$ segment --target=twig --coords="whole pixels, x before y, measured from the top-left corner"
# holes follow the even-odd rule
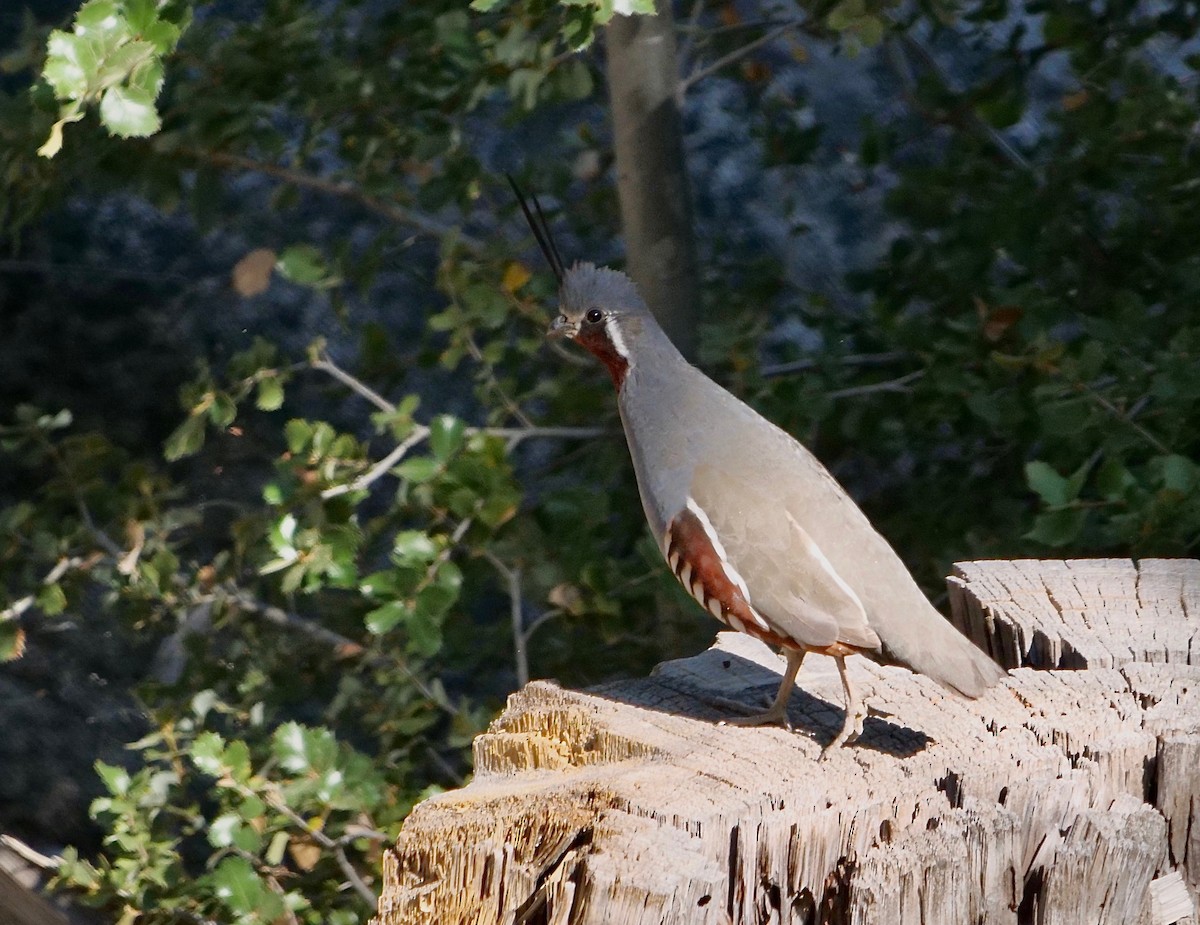
[[[346,855],[342,844],[332,839],[322,831],[313,827],[278,794],[273,786],[265,790],[264,794],[272,807],[283,815],[321,847],[333,852],[339,866],[355,891],[369,904],[374,905],[378,898],[374,892],[363,880]],[[246,796],[261,797],[251,788],[235,782],[235,789]]]
[[[677,59],[681,68],[690,56],[697,29],[699,18],[703,10],[705,0],[694,0],[687,22],[681,29],[684,35],[677,54]]]
[[[911,354],[904,351],[890,351],[878,353],[852,354],[837,358],[833,361],[839,366],[855,367],[884,365],[911,358]],[[811,370],[822,366],[824,361],[818,358],[807,358],[798,360],[761,367],[760,374],[763,378],[773,378]]]
[[[91,564],[90,560],[77,557],[63,557],[55,565],[42,579],[41,584],[47,586],[54,584],[69,570],[83,567]],[[36,595],[25,595],[0,612],[0,622],[7,622],[18,618],[26,611],[36,603]]]
[[[804,25],[804,21],[798,20],[786,23],[771,30],[754,40],[728,53],[705,67],[699,68],[679,80],[676,89],[676,105],[681,105],[689,89],[697,82],[719,71],[790,31]]]
[[[473,252],[481,252],[484,244],[476,238],[438,220],[412,212],[396,204],[368,195],[352,182],[332,180],[282,165],[260,162],[244,156],[224,152],[185,148],[179,152],[185,156],[218,167],[259,173],[301,187],[352,201],[395,222],[412,226],[420,233],[439,238],[456,231],[458,241]]]
[[[526,439],[590,439],[607,433],[606,429],[593,427],[542,427],[529,424],[518,428],[502,427],[465,427],[463,433],[468,436],[481,435],[498,437],[509,441],[510,449]],[[385,475],[416,445],[429,437],[430,429],[427,425],[415,424],[413,431],[384,457],[351,483],[333,486],[322,491],[322,498],[330,498],[363,489]],[[310,362],[311,368],[326,373],[385,413],[396,413],[397,407],[365,383],[339,366],[326,356],[318,356]],[[528,420],[519,409],[510,409],[519,419]]]
[[[361,380],[344,370],[327,357],[323,356],[311,360],[312,368],[326,373],[386,413],[392,413],[396,412],[396,406],[382,396]]]
[[[27,844],[8,834],[0,833],[0,843],[19,856],[28,863],[44,871],[53,871],[59,869],[64,859],[60,856],[48,856],[41,853]]]
[[[988,141],[1001,155],[1013,165],[1029,173],[1033,173],[1032,165],[1006,138],[978,114],[977,108],[967,102],[965,106],[968,122],[968,127]],[[898,29],[894,31],[906,50],[915,56],[946,92],[965,102],[963,93],[955,88],[950,78],[929,51],[907,33]],[[920,108],[915,102],[915,97],[910,88],[906,88],[906,95],[915,108]]]
[[[1085,386],[1089,398],[1120,421],[1128,425],[1145,440],[1163,455],[1170,455],[1173,451],[1164,444],[1144,427],[1131,418],[1145,407],[1149,399],[1145,396],[1133,405],[1128,412],[1123,412],[1092,388]]]
[[[474,338],[469,334],[465,334],[465,339],[470,353],[483,370],[488,384],[501,401],[507,411],[522,425],[528,427],[533,426],[531,421],[519,406],[504,390],[495,376],[491,365],[485,358]]]
[[[510,567],[490,550],[485,548],[483,554],[505,581],[510,602],[510,620],[513,643],[515,668],[519,687],[523,687],[529,682],[529,672],[527,646],[527,638],[524,626],[522,599],[521,572],[518,566]]]
[[[386,474],[416,445],[427,438],[429,434],[429,428],[423,425],[416,425],[413,432],[384,457],[376,463],[365,473],[350,483],[333,486],[322,491],[321,497],[326,499],[367,488],[374,482]]]
[[[449,764],[446,760],[432,745],[426,744],[426,751],[430,758],[441,770],[448,780],[453,782],[460,787],[465,785],[465,780],[462,775]]]
[[[908,391],[907,386],[923,377],[925,373],[925,369],[919,369],[895,379],[846,388],[827,392],[825,397],[829,399],[837,399],[854,397],[883,392],[903,392]]]
[[[529,622],[524,631],[524,641],[527,644],[537,630],[544,624],[564,615],[565,611],[560,608],[552,608],[545,611]]]

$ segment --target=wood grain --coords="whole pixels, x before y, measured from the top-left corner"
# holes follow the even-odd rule
[[[955,621],[1014,671],[977,702],[956,697],[921,676],[854,658],[850,671],[874,710],[859,741],[820,763],[815,759],[841,723],[840,686],[832,660],[811,657],[800,674],[789,717],[797,729],[719,727],[723,700],[766,701],[774,691],[784,661],[750,637],[724,632],[707,653],[661,665],[652,676],[577,693],[540,680],[511,696],[507,709],[475,743],[476,777],[468,787],[430,799],[413,812],[387,861],[377,923],[876,923],[1128,923],[1197,925],[1200,848],[1200,562],[974,562],[959,565],[951,582]]]

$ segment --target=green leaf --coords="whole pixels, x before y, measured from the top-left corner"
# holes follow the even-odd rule
[[[47,59],[43,71],[43,76],[59,100],[79,99],[85,95],[88,85],[88,75],[82,63],[84,52],[82,48],[83,39],[71,34],[56,30],[51,32],[47,42]]]
[[[190,757],[194,765],[203,773],[213,777],[219,777],[223,773],[225,744],[223,739],[219,734],[212,732],[204,732],[197,737],[192,746]]]
[[[226,847],[234,845],[238,830],[242,828],[242,821],[238,815],[230,813],[219,815],[210,825],[208,831],[208,841],[215,847]]]
[[[0,620],[0,663],[6,662],[19,658],[24,654],[25,646],[25,633],[17,620]]]
[[[407,625],[408,645],[410,650],[416,654],[425,657],[435,656],[442,646],[442,620],[439,612],[448,599],[447,593],[443,590],[430,587],[421,592],[419,599],[425,599]],[[452,604],[452,595],[449,599]]]
[[[240,916],[254,916],[258,921],[271,922],[283,915],[284,907],[282,899],[265,885],[249,861],[241,857],[227,856],[205,880],[212,890],[213,894],[227,909]]]
[[[284,432],[289,451],[294,455],[300,454],[306,450],[312,438],[313,428],[309,422],[301,419],[291,419],[285,424]]]
[[[79,35],[89,37],[108,34],[115,32],[127,31],[127,24],[120,14],[116,0],[89,0],[78,11],[75,18],[75,28]]]
[[[429,440],[431,451],[436,458],[444,461],[450,456],[461,446],[465,427],[462,421],[450,415],[439,415],[431,421]]]
[[[1096,488],[1105,499],[1111,501],[1116,501],[1124,499],[1128,491],[1137,485],[1137,481],[1118,457],[1108,457],[1097,472],[1096,481]]]
[[[407,603],[400,601],[392,601],[367,613],[364,619],[367,630],[376,635],[384,635],[410,616],[411,611]]]
[[[280,255],[276,267],[283,277],[300,285],[316,288],[328,288],[341,282],[331,275],[326,261],[323,255],[315,246],[308,244],[300,244],[287,247]]]
[[[154,134],[162,125],[154,104],[154,96],[140,88],[115,86],[108,89],[101,98],[100,109],[101,120],[111,132],[121,137],[144,137]]]
[[[337,756],[337,743],[329,729],[306,727],[293,721],[284,724],[278,728],[272,738],[272,754],[284,770],[294,775],[302,775],[312,772],[323,772],[335,765]]]
[[[213,400],[208,409],[208,415],[213,424],[219,428],[227,428],[236,419],[237,407],[231,396],[221,390],[213,394]]]
[[[95,761],[95,768],[109,794],[116,796],[124,796],[130,791],[131,778],[126,768],[107,764],[102,761]]]
[[[402,479],[418,484],[426,482],[435,477],[441,469],[441,463],[434,459],[427,457],[414,457],[404,461],[394,468],[393,472]]]
[[[1025,473],[1027,484],[1048,506],[1063,506],[1075,497],[1071,492],[1071,487],[1067,479],[1062,476],[1052,467],[1043,461],[1037,460],[1025,464]]]
[[[60,584],[55,583],[43,587],[36,597],[37,605],[45,614],[52,616],[62,613],[67,604],[67,597]]]
[[[177,429],[167,438],[164,448],[164,456],[169,461],[173,461],[196,454],[203,446],[205,438],[205,422],[203,417],[199,415],[191,415],[181,423]]]
[[[401,566],[421,565],[432,561],[437,554],[438,548],[430,536],[422,531],[414,530],[405,530],[397,533],[393,542],[392,559]]]
[[[1154,459],[1152,463],[1158,474],[1164,489],[1186,496],[1195,490],[1197,482],[1197,465],[1187,457],[1177,454],[1171,454]]]
[[[1035,520],[1033,529],[1024,534],[1025,538],[1034,540],[1052,547],[1065,546],[1077,539],[1083,527],[1087,512],[1082,509],[1066,509],[1039,514]]]
[[[280,379],[276,376],[269,376],[258,380],[257,389],[256,408],[265,411],[273,411],[278,409],[282,406],[284,399],[284,391]]]

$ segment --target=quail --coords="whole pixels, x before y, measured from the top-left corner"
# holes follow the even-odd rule
[[[805,654],[818,653],[835,659],[845,694],[846,714],[842,728],[822,753],[826,754],[860,734],[865,710],[846,672],[846,658],[855,654],[922,673],[951,690],[974,699],[1005,674],[1001,668],[938,613],[921,591],[898,555],[824,466],[804,446],[688,362],[664,333],[627,274],[584,262],[565,268],[536,198],[532,211],[514,182],[524,214],[559,282],[559,313],[550,326],[550,336],[569,338],[592,353],[606,368],[612,380],[647,522],[668,566],[688,593],[720,622],[781,649],[788,663],[777,695],[767,712],[726,721],[737,726],[787,722],[787,704]]]

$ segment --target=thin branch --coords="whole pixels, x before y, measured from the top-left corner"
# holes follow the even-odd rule
[[[324,849],[332,851],[339,866],[353,888],[369,904],[374,905],[378,899],[375,893],[363,880],[346,855],[342,844],[332,839],[321,830],[313,827],[283,799],[273,786],[263,791],[269,804]],[[259,798],[259,794],[251,788],[239,783],[235,783],[235,788],[244,795]]]
[[[498,427],[466,428],[467,435],[480,434],[506,439],[518,443],[528,439],[585,440],[613,434],[612,430],[600,427],[566,426],[532,426],[518,428]]]
[[[470,353],[483,370],[488,384],[492,390],[499,398],[507,411],[522,425],[526,427],[533,426],[531,421],[520,407],[503,389],[495,375],[491,365],[487,361],[475,340],[470,334],[466,334],[465,339]]]
[[[448,715],[454,717],[460,716],[460,711],[440,697],[402,660],[394,655],[379,653],[366,654],[366,647],[359,643],[334,631],[328,629],[306,618],[253,598],[241,591],[235,589],[227,591],[229,599],[246,612],[259,616],[269,623],[286,630],[298,632],[332,649],[341,657],[357,657],[366,655],[365,662],[369,667],[379,669],[398,668],[426,699]]]
[[[439,238],[453,232],[458,234],[457,240],[471,251],[478,252],[484,248],[481,241],[453,226],[421,214],[410,211],[399,205],[367,194],[355,184],[348,181],[332,180],[310,174],[298,169],[277,164],[260,162],[244,156],[223,152],[187,148],[180,151],[184,156],[217,167],[259,173],[293,185],[351,201],[394,222],[411,226],[422,234]]]
[[[333,486],[322,491],[321,497],[327,499],[354,491],[363,490],[385,475],[416,445],[427,438],[429,434],[429,428],[423,425],[416,425],[413,432],[384,457],[376,463],[364,474],[350,483]]]
[[[1032,165],[1003,135],[980,116],[975,106],[967,102],[963,93],[955,88],[951,79],[931,53],[906,32],[896,28],[894,32],[905,49],[919,60],[927,72],[934,77],[943,90],[964,102],[969,128],[989,142],[998,153],[1011,164],[1029,173],[1033,172]],[[911,88],[906,85],[906,96],[911,104],[921,112]]]
[[[88,567],[95,561],[78,557],[63,557],[55,565],[40,581],[43,586],[53,585],[61,579],[68,571],[79,568]],[[0,612],[0,623],[17,619],[36,603],[36,595],[25,595]]]
[[[519,687],[524,687],[529,681],[528,655],[526,646],[527,638],[525,633],[522,600],[521,572],[518,566],[510,567],[490,550],[485,548],[483,554],[505,581],[510,602],[510,620],[513,643],[515,668]]]
[[[1087,386],[1087,394],[1089,398],[1119,421],[1128,425],[1148,443],[1163,455],[1170,455],[1173,451],[1140,424],[1133,420],[1133,416],[1140,412],[1148,402],[1148,397],[1143,397],[1127,412],[1123,412],[1109,401],[1097,392]]]
[[[878,366],[909,359],[912,355],[904,351],[890,351],[877,353],[851,354],[836,358],[833,362],[840,366],[851,367]],[[767,365],[760,369],[760,375],[764,378],[774,378],[811,370],[821,367],[826,361],[813,357],[783,363]]]
[[[826,393],[826,398],[831,399],[849,398],[878,393],[889,392],[904,392],[909,391],[908,386],[925,375],[925,369],[919,369],[895,379],[835,390]]]
[[[57,871],[63,863],[63,858],[57,855],[53,856],[48,856],[41,853],[27,844],[6,833],[0,833],[0,844],[12,851],[28,863],[44,871]]]
[[[683,38],[677,54],[677,59],[681,68],[690,56],[698,29],[699,18],[703,10],[705,0],[694,0],[687,23],[678,30],[683,32]]]
[[[804,25],[804,21],[796,20],[782,25],[770,30],[758,38],[730,52],[708,65],[694,70],[687,76],[679,80],[676,89],[676,103],[681,106],[688,91],[694,84],[736,62],[785,34]]]
[[[543,625],[566,614],[566,612],[560,608],[552,608],[545,611],[529,622],[524,631],[524,641],[527,644],[537,630]]]
[[[362,397],[385,413],[393,413],[397,410],[395,405],[386,399],[361,380],[344,370],[327,357],[322,356],[316,358],[311,361],[312,368],[326,373]]]
[[[593,427],[540,427],[530,424],[520,427],[465,427],[463,433],[468,436],[481,435],[498,437],[509,441],[509,449],[528,439],[591,439],[608,433],[605,429]],[[333,486],[322,491],[322,498],[330,498],[366,488],[389,472],[416,445],[429,437],[430,429],[427,425],[415,424],[413,431],[384,457],[351,483]],[[397,407],[361,380],[339,366],[325,355],[311,359],[310,368],[326,373],[385,413],[396,413]],[[524,421],[529,419],[500,392],[501,396],[515,416]]]

